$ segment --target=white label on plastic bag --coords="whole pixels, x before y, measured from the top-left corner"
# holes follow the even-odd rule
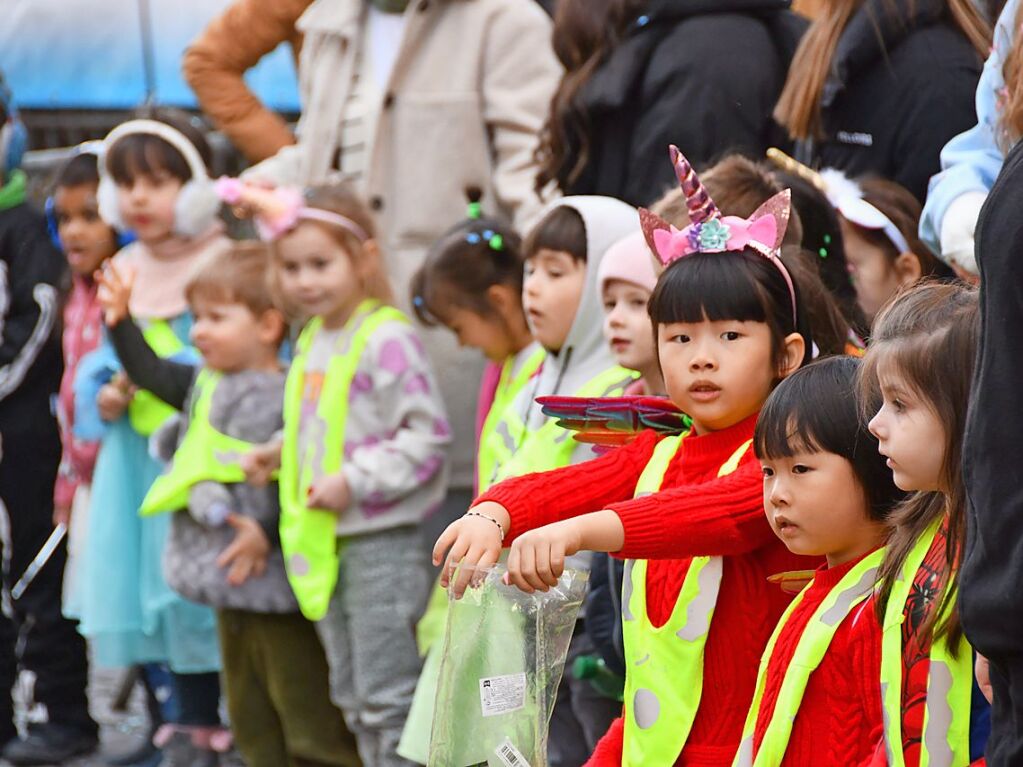
[[[482,713],[484,717],[494,716],[522,709],[525,704],[526,680],[524,671],[519,673],[480,679],[480,690]]]
[[[495,754],[506,767],[530,767],[528,761],[515,747],[507,737],[495,750]]]

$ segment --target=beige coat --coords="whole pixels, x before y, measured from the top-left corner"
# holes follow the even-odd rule
[[[383,248],[400,306],[407,307],[409,281],[431,243],[466,214],[465,187],[482,187],[484,211],[509,218],[522,228],[539,212],[540,202],[532,190],[536,169],[532,155],[561,71],[550,45],[551,21],[533,0],[413,0],[408,10],[402,46],[390,77],[372,145],[364,185],[370,205],[378,217]],[[248,171],[279,183],[308,184],[325,180],[334,169],[343,111],[349,94],[363,20],[364,0],[316,0],[296,24],[304,39],[298,70],[303,111],[298,127],[299,142]],[[458,351],[449,332],[433,331],[425,336],[455,431],[452,486],[472,486],[475,402],[482,367],[478,351]]]

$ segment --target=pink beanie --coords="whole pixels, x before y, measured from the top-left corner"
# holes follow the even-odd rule
[[[638,231],[615,242],[605,253],[598,266],[597,287],[602,293],[606,283],[611,280],[619,280],[631,283],[652,292],[659,276],[654,271],[653,259],[642,231]]]

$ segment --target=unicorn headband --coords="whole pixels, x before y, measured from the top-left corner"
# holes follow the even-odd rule
[[[723,216],[700,181],[691,165],[675,145],[671,145],[670,156],[678,180],[685,197],[691,224],[681,231],[644,207],[639,210],[641,227],[649,247],[663,265],[667,266],[679,259],[695,253],[719,253],[750,248],[771,262],[781,274],[789,290],[794,320],[796,316],[796,294],[793,279],[779,257],[780,249],[791,213],[791,195],[788,189],[775,195],[760,206],[749,219],[733,216]]]
[[[350,218],[339,214],[305,205],[305,198],[300,190],[292,187],[282,187],[267,189],[246,184],[242,179],[222,177],[215,182],[215,188],[219,197],[229,205],[242,206],[254,213],[254,222],[260,239],[270,241],[278,238],[292,229],[302,220],[316,221],[332,225],[348,231],[362,242],[371,239],[364,228]]]
[[[829,168],[818,172],[799,162],[776,148],[769,148],[766,156],[782,170],[805,180],[816,188],[827,197],[830,204],[841,216],[853,224],[869,230],[881,231],[900,253],[912,252],[908,241],[891,219],[879,209],[864,198],[863,190],[857,183],[838,170]]]

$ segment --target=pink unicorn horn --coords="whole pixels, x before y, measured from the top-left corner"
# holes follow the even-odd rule
[[[676,176],[686,199],[689,216],[692,224],[704,223],[709,220],[720,217],[720,212],[696,174],[690,163],[675,145],[671,145],[669,150],[671,159],[675,169]]]

